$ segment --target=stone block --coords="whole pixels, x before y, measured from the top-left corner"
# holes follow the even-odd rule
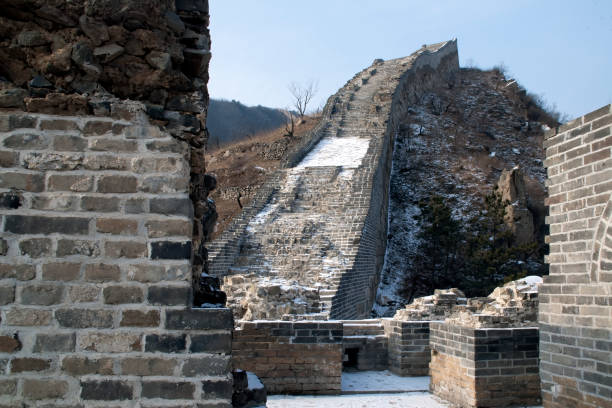
[[[146,244],[142,242],[132,241],[108,241],[105,245],[105,252],[107,257],[118,258],[140,258],[147,257],[148,253],[148,249]]]
[[[231,398],[233,390],[232,383],[229,379],[220,379],[218,380],[206,380],[202,381],[202,392],[204,397],[212,399],[215,398],[223,398],[227,399]]]
[[[151,238],[158,238],[176,236],[185,236],[190,237],[192,233],[192,222],[185,220],[152,220],[146,222],[145,226],[147,229],[148,236]]]
[[[91,121],[87,121],[83,129],[83,133],[87,136],[93,136],[91,135],[97,136],[112,132],[113,122],[109,121],[93,120],[89,120]]]
[[[48,177],[47,191],[61,191],[84,192],[92,191],[93,185],[93,176],[71,175],[52,175]]]
[[[47,378],[43,379],[23,379],[23,388],[22,392],[25,399],[39,400],[48,399],[54,399],[63,398],[68,393],[69,387],[68,382],[61,380],[55,380],[51,378]]]
[[[141,394],[142,398],[180,399],[192,399],[195,391],[195,384],[188,382],[151,381],[147,381],[142,383],[142,390]]]
[[[18,152],[10,151],[0,151],[0,167],[7,168],[16,166],[19,160],[19,154]]]
[[[115,198],[92,196],[85,196],[81,198],[81,208],[83,211],[100,212],[117,212],[119,209],[119,200]]]
[[[92,282],[100,282],[119,281],[121,273],[118,265],[102,264],[88,264],[85,268],[85,280]]]
[[[73,356],[67,356],[62,361],[61,367],[62,371],[72,375],[78,376],[91,374],[102,375],[113,375],[113,360],[110,358],[93,358]]]
[[[145,343],[145,351],[148,352],[177,353],[185,351],[186,343],[186,337],[184,334],[180,335],[165,335],[151,334],[146,336]]]
[[[148,357],[144,357],[142,358],[127,358],[121,361],[121,371],[122,375],[154,376],[173,376],[175,368],[177,364],[176,360]]]
[[[20,251],[21,255],[29,256],[31,258],[38,258],[47,256],[51,256],[52,243],[50,239],[46,238],[33,238],[20,241],[19,246]]]
[[[84,400],[99,400],[103,401],[124,400],[132,400],[134,396],[133,386],[129,382],[117,380],[99,380],[101,381],[92,380],[90,381],[81,381],[81,390],[80,397]]]
[[[91,257],[98,257],[101,253],[98,241],[82,240],[59,239],[57,246],[57,251],[56,253],[57,257],[67,257],[73,255],[81,255]]]
[[[130,176],[118,176],[101,176],[98,181],[98,187],[97,191],[101,193],[133,193],[137,192],[138,188],[138,181],[136,177]]]
[[[59,322],[60,326],[68,328],[77,328],[81,329],[86,328],[109,328],[113,326],[113,313],[111,310],[95,309],[79,309],[72,308],[68,309],[59,309],[55,311],[55,319]]]
[[[13,284],[8,284],[10,285],[2,284],[4,285],[0,285],[0,305],[6,305],[14,302],[15,298],[15,285]]]
[[[68,295],[71,302],[76,303],[81,303],[96,302],[99,298],[101,290],[97,285],[71,285],[68,289]]]
[[[0,279],[15,279],[21,281],[26,281],[34,279],[36,273],[34,265],[26,265],[4,264],[0,264]]]
[[[42,267],[42,280],[59,281],[73,281],[78,279],[80,275],[81,263],[58,262],[53,263],[45,264]]]
[[[182,369],[182,375],[186,377],[200,377],[204,375],[225,375],[231,371],[231,356],[222,356],[219,355],[215,356],[210,356],[186,359]]]
[[[191,302],[191,294],[192,290],[191,287],[183,286],[150,286],[148,289],[148,302],[154,305],[177,306],[188,306]]]
[[[53,146],[54,150],[59,151],[64,151],[81,152],[86,150],[88,144],[87,140],[79,136],[61,134],[63,135],[56,135],[53,140]]]
[[[89,351],[104,353],[122,353],[127,352],[142,351],[142,346],[141,335],[136,333],[120,332],[116,333],[79,333],[78,342],[79,348]]]
[[[26,358],[15,358],[11,360],[10,371],[13,375],[15,373],[28,372],[39,372],[48,370],[51,366],[51,360],[47,359],[33,358],[24,357]]]
[[[17,391],[17,380],[15,379],[0,379],[0,396],[15,396]]]
[[[107,233],[115,235],[136,235],[137,233],[138,225],[137,221],[134,220],[124,219],[104,218],[100,218],[96,220],[96,228],[99,233]]]
[[[170,330],[231,330],[233,327],[233,317],[230,309],[188,309],[186,310],[166,310],[166,328]]]
[[[6,138],[3,143],[4,147],[11,149],[20,150],[44,150],[50,145],[50,141],[48,137],[44,135],[31,133],[26,133],[24,134],[15,134]]]
[[[40,123],[40,130],[61,131],[77,130],[79,129],[78,125],[75,121],[63,119],[43,119]]]
[[[191,259],[191,241],[182,242],[164,241],[160,241],[151,243],[151,259]]]
[[[232,338],[231,333],[217,333],[205,334],[191,335],[190,352],[195,353],[205,352],[208,353],[224,353],[228,354],[231,352],[232,342]]]
[[[41,174],[25,173],[21,173],[16,171],[14,172],[0,174],[0,188],[21,190],[29,192],[42,192],[44,189],[44,178]]]
[[[123,304],[140,303],[144,301],[144,296],[142,288],[133,286],[108,286],[103,289],[103,295],[105,304]]]
[[[51,234],[56,233],[74,235],[85,235],[89,233],[89,219],[80,217],[55,217],[35,216],[13,215],[7,215],[5,218],[5,231],[20,234]]]
[[[129,214],[138,214],[146,212],[146,208],[147,200],[145,199],[138,198],[136,199],[130,199],[126,200],[125,206],[124,208],[126,213]]]
[[[40,333],[37,334],[33,350],[35,353],[48,352],[75,352],[75,333],[47,334]]]
[[[6,311],[6,317],[5,324],[13,326],[45,326],[51,324],[52,314],[51,310],[26,308],[12,308]]]
[[[119,326],[126,327],[158,327],[160,323],[160,314],[159,310],[151,310],[147,311],[141,310],[122,310],[122,318]]]
[[[186,177],[153,176],[145,177],[142,183],[141,190],[146,193],[161,194],[184,192],[188,192],[189,182]]]
[[[0,334],[0,353],[11,353],[16,352],[20,350],[22,346],[17,334],[14,335]]]
[[[129,159],[121,157],[117,157],[116,155],[105,155],[101,154],[99,155],[88,155],[84,158],[83,163],[83,168],[90,170],[129,170]]]
[[[63,299],[63,286],[53,284],[41,283],[31,284],[21,288],[21,303],[28,305],[42,305],[47,306],[61,303]]]
[[[137,142],[127,140],[123,140],[114,138],[99,138],[90,141],[89,145],[89,149],[93,151],[123,152],[126,153],[136,152],[138,148]]]
[[[182,199],[172,198],[158,198],[150,200],[150,212],[152,213],[177,216],[193,217],[193,206],[191,200],[187,198]]]

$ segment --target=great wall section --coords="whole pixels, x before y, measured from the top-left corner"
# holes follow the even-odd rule
[[[207,196],[215,181],[204,173],[209,45],[207,0],[47,2],[16,0],[1,1],[0,34],[0,407],[230,407],[241,378],[233,369],[255,371],[270,393],[340,394],[343,368],[390,371],[403,376],[431,375],[430,392],[461,407],[495,407],[542,404],[546,408],[612,406],[612,108],[611,104],[548,132],[545,138],[549,216],[550,273],[536,292],[537,282],[516,282],[498,289],[487,298],[466,299],[459,290],[439,290],[399,311],[394,318],[368,319],[385,247],[389,171],[397,120],[433,83],[450,80],[458,65],[456,41],[426,46],[406,58],[376,62],[352,78],[325,106],[322,123],[271,178],[219,242],[209,243],[210,269],[203,243],[214,215]],[[210,274],[224,279],[230,305],[242,320],[235,321],[230,308],[198,306],[222,299]],[[350,144],[359,154],[347,154],[341,143]]]
[[[292,154],[285,167],[273,174],[253,201],[221,236],[210,245],[210,273],[224,278],[228,300],[237,317],[249,319],[312,318],[352,319],[369,317],[377,287],[385,252],[390,161],[394,137],[404,110],[434,84],[445,83],[459,69],[456,41],[427,46],[408,57],[386,61],[378,60],[355,76],[336,94],[329,98],[321,122],[312,134],[312,142]]]

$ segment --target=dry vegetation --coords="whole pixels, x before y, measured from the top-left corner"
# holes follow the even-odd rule
[[[308,134],[320,120],[320,115],[311,115],[297,120],[292,137],[288,136],[284,125],[272,131],[257,134],[237,143],[227,145],[206,155],[207,172],[212,173],[217,177],[218,187],[211,195],[216,204],[218,215],[217,225],[211,239],[216,238],[227,226],[231,221],[233,217],[240,213],[241,207],[247,205],[257,190],[264,182],[267,176],[275,171],[292,146]]]

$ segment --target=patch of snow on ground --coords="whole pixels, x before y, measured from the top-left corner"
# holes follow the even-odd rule
[[[429,390],[430,376],[416,377],[402,377],[392,373],[387,370],[383,371],[343,372],[341,389],[343,393],[364,393],[376,391],[377,392],[398,392],[421,391]]]
[[[359,166],[369,147],[370,139],[355,137],[341,137],[339,138],[325,138],[319,142],[305,158],[296,166],[297,168],[312,167],[335,166],[342,166],[346,168],[355,168]]]
[[[438,398],[428,393],[414,392],[416,393],[374,394],[341,395],[337,396],[286,396],[280,395],[268,396],[266,408],[369,408],[373,407],[432,408],[447,408],[451,406]]]
[[[264,224],[267,220],[271,213],[275,211],[279,204],[267,204],[256,216],[252,218],[247,227],[247,231],[254,232],[254,225]]]

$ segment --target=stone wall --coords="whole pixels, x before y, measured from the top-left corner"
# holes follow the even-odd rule
[[[390,319],[382,319],[386,335],[388,339],[388,369],[397,374],[403,376],[424,376],[429,375],[429,365],[431,357],[429,342],[430,321],[405,321]]]
[[[207,88],[210,47],[208,0],[156,0],[152,1],[108,0],[47,1],[35,0],[11,0],[0,2],[3,12],[0,18],[0,102],[0,108],[40,113],[78,116],[122,117],[131,106],[117,102],[129,99],[143,102],[146,114],[154,125],[163,126],[173,137],[187,142],[189,153],[189,192],[194,205],[193,254],[194,284],[198,290],[198,279],[206,262],[206,251],[203,245],[210,217],[214,217],[214,207],[207,200],[208,191],[215,183],[205,176],[204,149],[207,141],[206,116],[209,98]]]
[[[549,212],[547,219],[551,231],[547,239],[551,250],[546,260],[550,265],[550,275],[546,277],[540,292],[540,351],[543,400],[545,407],[599,407],[612,405],[612,363],[610,356],[612,340],[612,162],[611,105],[607,105],[547,133],[545,141],[549,194],[547,201]]]
[[[0,114],[0,214],[2,229],[0,241],[0,403],[22,402],[29,406],[103,402],[126,406],[151,399],[219,402],[214,406],[228,406],[231,396],[230,362],[232,318],[229,309],[192,309],[191,257],[193,209],[189,194],[189,146],[156,126],[149,125],[143,115],[132,118],[80,117],[22,113]]]
[[[537,405],[540,400],[540,390],[538,372],[538,328],[476,329],[433,321],[430,325],[431,369],[431,391],[436,395],[462,407],[499,407],[519,405]]]
[[[330,98],[324,110],[322,122],[314,131],[310,141],[291,154],[286,168],[276,172],[243,212],[211,246],[211,274],[226,277],[224,287],[233,310],[238,317],[248,319],[304,318],[309,315],[319,318],[338,318],[345,319],[369,317],[384,256],[386,237],[388,190],[391,153],[394,135],[401,117],[410,104],[435,83],[445,82],[458,65],[456,42],[451,41],[426,47],[405,58],[387,61],[378,60],[353,78],[335,95]],[[359,164],[346,165],[342,163],[310,164],[307,150],[343,138],[363,140],[367,143],[367,150]],[[284,288],[296,293],[303,302],[292,302],[290,293],[283,295]]]
[[[261,379],[268,393],[313,394],[340,394],[342,364],[342,323],[321,321],[315,322],[285,322],[281,321],[255,322],[240,321],[233,334],[232,359],[234,368],[253,372]]]

